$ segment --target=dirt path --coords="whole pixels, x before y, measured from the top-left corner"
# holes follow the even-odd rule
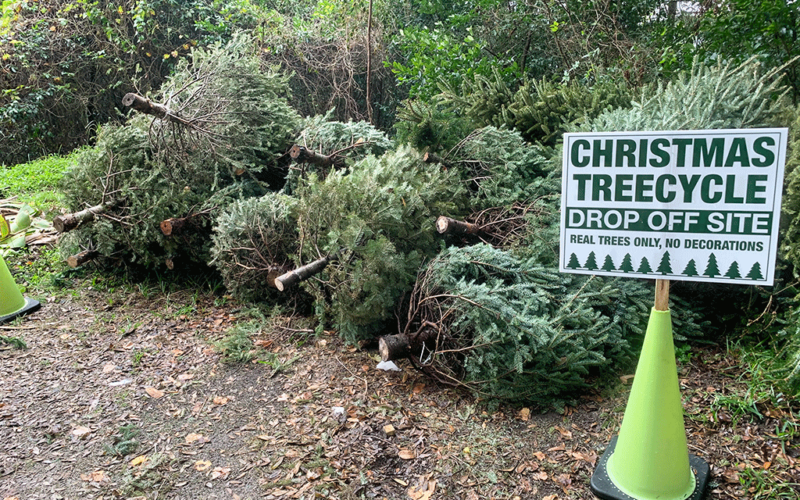
[[[257,498],[406,499],[594,499],[587,486],[596,461],[620,423],[625,404],[626,388],[604,397],[589,394],[563,414],[504,407],[491,414],[467,395],[434,385],[405,364],[399,373],[376,370],[377,354],[350,349],[334,336],[315,337],[265,331],[253,340],[269,354],[269,363],[225,364],[212,345],[237,319],[234,307],[197,294],[147,295],[132,290],[112,296],[85,289],[78,297],[56,299],[22,322],[3,327],[0,334],[25,339],[27,350],[0,344],[0,499],[253,499]],[[723,409],[710,410],[715,396],[736,391],[736,364],[717,351],[703,350],[681,371],[691,451],[707,459],[714,466],[710,498],[749,497],[750,477],[784,480],[799,477],[797,443],[774,434],[777,426],[792,419],[784,414],[769,415],[760,425],[735,419]]]

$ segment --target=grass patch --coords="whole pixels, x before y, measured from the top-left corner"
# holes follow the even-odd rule
[[[228,330],[223,338],[213,344],[217,351],[221,353],[223,357],[223,361],[231,363],[246,363],[251,361],[256,358],[258,351],[255,347],[251,337],[261,333],[261,323],[258,321],[248,321],[234,326]]]
[[[112,436],[112,443],[104,445],[104,451],[109,455],[122,458],[135,452],[140,444],[136,438],[140,431],[135,425],[131,424],[120,426],[118,433]]]
[[[65,156],[54,155],[45,157],[26,163],[8,167],[0,167],[0,199],[16,197],[21,202],[27,203],[40,209],[45,213],[51,212],[62,203],[62,195],[57,188],[64,173],[75,161],[81,150],[76,150]]]
[[[21,349],[26,349],[27,345],[24,340],[18,337],[6,336],[0,335],[0,345],[9,345],[14,348]]]

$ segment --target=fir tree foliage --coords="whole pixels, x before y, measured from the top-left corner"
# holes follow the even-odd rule
[[[474,128],[469,120],[454,112],[445,110],[444,106],[415,99],[409,99],[402,102],[398,108],[395,126],[397,143],[408,144],[421,151],[440,152],[449,150],[453,147]]]
[[[295,140],[296,144],[301,145],[313,151],[327,156],[335,154],[337,158],[342,158],[347,163],[352,164],[370,155],[380,156],[387,151],[393,148],[393,143],[385,133],[364,121],[355,121],[343,122],[331,120],[335,110],[331,109],[326,115],[319,115],[305,119],[303,129]],[[285,188],[286,193],[292,193],[296,188],[299,177],[318,171],[317,167],[309,164],[294,168],[289,171]],[[324,175],[324,171],[319,174]]]
[[[550,177],[551,171],[547,159],[551,153],[548,149],[528,144],[518,132],[489,126],[475,130],[458,143],[447,155],[445,161],[459,166],[469,189],[474,193],[471,197],[473,211],[491,207],[506,206],[520,200],[531,200],[544,195],[549,195],[560,190],[560,180]]]
[[[187,263],[208,262],[210,220],[217,211],[235,199],[263,195],[272,183],[257,181],[254,177],[272,179],[279,187],[285,174],[277,160],[288,148],[299,126],[299,116],[288,106],[286,77],[271,71],[263,71],[247,37],[236,37],[229,44],[208,50],[194,49],[191,62],[182,61],[154,99],[166,105],[184,124],[143,115],[133,115],[125,126],[105,126],[98,133],[96,146],[81,153],[75,165],[65,176],[62,186],[68,208],[74,211],[112,201],[114,205],[96,220],[67,235],[61,246],[68,252],[94,246],[103,256],[118,258],[146,266],[160,266],[169,258]],[[201,213],[209,214],[194,229],[178,237],[165,238],[158,228],[161,220]],[[248,175],[236,176],[238,170],[244,170]]]
[[[473,79],[464,80],[459,89],[445,83],[439,84],[442,92],[438,97],[439,101],[453,111],[457,110],[471,119],[477,127],[491,126],[518,130],[527,141],[553,146],[567,128],[583,122],[611,109],[630,106],[630,94],[624,82],[605,80],[588,86],[576,80],[562,83],[556,83],[547,79],[527,81],[514,92],[495,69],[493,76],[475,75]]]
[[[297,233],[297,199],[276,193],[268,193],[262,197],[233,201],[217,218],[212,238],[211,263],[222,275],[227,290],[237,298],[247,301],[274,301],[287,296],[268,284],[268,276],[282,273],[292,267],[291,256],[298,252]]]
[[[709,129],[733,129],[778,126],[784,124],[787,89],[781,85],[779,70],[763,71],[758,59],[752,58],[740,65],[721,63],[710,66],[695,64],[690,73],[681,74],[678,78],[665,84],[661,82],[644,87],[630,108],[617,108],[604,113],[573,130],[588,131],[700,130]]]
[[[484,213],[505,209],[506,213],[492,221],[502,231],[513,233],[514,237],[507,239],[506,243],[527,256],[535,256],[544,265],[556,265],[558,257],[558,233],[560,174],[552,169],[547,159],[553,152],[548,148],[527,143],[518,132],[489,126],[473,131],[455,146],[445,157],[446,163],[457,169],[470,194],[469,207],[473,218],[480,223]]]
[[[612,282],[600,278],[557,273],[555,269],[542,268],[532,259],[519,259],[511,253],[481,244],[464,248],[451,247],[439,254],[420,276],[414,298],[417,305],[415,321],[426,320],[441,326],[443,339],[427,363],[445,380],[458,380],[477,393],[488,397],[543,405],[585,386],[589,375],[600,375],[614,369],[616,363],[629,361],[631,352],[628,336],[642,333],[646,317],[647,300],[635,286],[622,291]],[[447,350],[461,348],[458,356]]]
[[[305,286],[317,300],[317,316],[329,318],[347,341],[352,342],[374,335],[384,327],[402,294],[412,288],[416,272],[425,258],[433,255],[439,248],[434,226],[435,216],[463,214],[464,189],[454,172],[423,163],[419,153],[406,146],[379,157],[368,156],[348,169],[333,172],[322,181],[313,175],[298,188],[298,225],[301,244],[299,266],[324,256],[337,254],[338,259],[330,263],[320,275],[305,282]]]

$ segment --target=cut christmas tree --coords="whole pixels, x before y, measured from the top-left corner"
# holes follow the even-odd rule
[[[94,209],[61,244],[71,254],[80,249],[95,249],[103,256],[152,267],[169,263],[188,266],[207,261],[213,215],[233,200],[260,195],[283,186],[289,161],[287,152],[300,125],[299,115],[288,105],[287,77],[271,71],[262,71],[252,40],[239,35],[225,46],[194,50],[191,60],[181,60],[174,73],[152,100],[134,97],[125,100],[140,109],[157,111],[134,115],[125,126],[106,126],[101,129],[95,147],[82,153],[74,167],[66,174],[63,188],[68,207],[78,214],[90,207],[105,207],[101,210]],[[179,219],[189,222],[179,234],[172,231],[172,222]],[[170,237],[160,230],[161,222],[169,220]]]

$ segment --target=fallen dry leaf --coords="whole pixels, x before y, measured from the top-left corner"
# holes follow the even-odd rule
[[[130,461],[130,465],[133,467],[143,464],[147,459],[147,457],[143,455],[139,456],[137,456],[137,457]]]
[[[414,450],[404,448],[399,450],[398,455],[401,459],[408,460],[410,460],[416,458],[416,454]]]
[[[211,474],[211,478],[212,480],[221,478],[225,479],[229,474],[232,468],[228,467],[215,467]]]
[[[206,460],[197,460],[194,464],[194,469],[201,472],[208,470],[211,466],[212,465],[210,461]]]
[[[428,481],[424,479],[423,484],[418,487],[413,486],[409,489],[407,493],[409,497],[413,500],[430,500],[432,496],[435,491],[436,483],[436,479]]]
[[[553,427],[558,431],[563,439],[570,440],[572,439],[572,435],[571,431],[565,429],[557,426]]]
[[[92,432],[88,427],[83,426],[79,426],[74,429],[73,428],[72,434],[75,436],[80,438],[85,436]]]
[[[164,392],[152,387],[146,387],[145,390],[148,395],[155,399],[158,399],[164,396]]]
[[[187,444],[191,444],[196,442],[203,443],[208,442],[207,438],[201,434],[195,433],[189,433],[185,438],[186,445]]]
[[[92,482],[103,482],[108,480],[108,477],[103,470],[99,470],[86,474],[81,474],[80,477],[83,481]]]

